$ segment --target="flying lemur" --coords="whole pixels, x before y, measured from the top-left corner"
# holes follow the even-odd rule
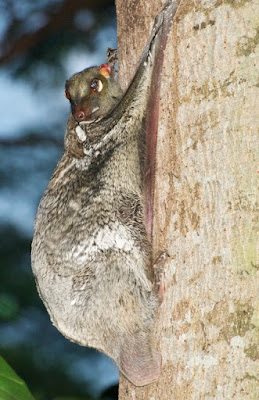
[[[41,200],[36,217],[31,259],[39,293],[50,315],[52,322],[65,337],[81,345],[95,348],[105,353],[114,360],[122,373],[134,384],[140,386],[153,382],[160,376],[161,356],[154,346],[154,317],[159,304],[159,291],[153,277],[151,247],[154,173],[159,94],[163,54],[171,24],[180,1],[169,2],[157,17],[149,40],[146,46],[134,77],[124,95],[107,64],[86,69],[67,80],[65,94],[71,104],[71,113],[67,124],[64,153],[54,172]]]

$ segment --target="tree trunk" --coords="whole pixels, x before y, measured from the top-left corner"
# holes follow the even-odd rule
[[[256,327],[258,323],[256,312],[256,273],[258,269],[258,260],[256,254],[256,235],[258,216],[256,212],[256,188],[258,157],[258,138],[256,130],[258,123],[258,73],[255,62],[258,51],[258,15],[259,9],[257,0],[182,0],[167,46],[162,79],[158,140],[154,227],[154,253],[166,249],[170,255],[166,271],[166,294],[158,316],[158,333],[161,337],[160,343],[163,369],[160,380],[156,383],[137,389],[124,378],[120,378],[120,400],[158,400],[225,399],[248,400],[256,399]],[[157,0],[117,0],[119,63],[120,81],[125,88],[132,76],[156,15],[165,3]]]

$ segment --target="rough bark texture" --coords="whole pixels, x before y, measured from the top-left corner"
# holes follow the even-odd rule
[[[258,228],[258,205],[256,199],[258,172],[258,110],[259,106],[258,73],[255,60],[258,55],[258,23],[259,7],[257,0],[207,0],[195,1],[183,0],[167,46],[161,92],[160,115],[158,138],[154,228],[154,253],[165,248],[170,255],[166,272],[166,295],[158,316],[158,334],[162,336],[160,344],[163,362],[163,371],[160,379],[157,383],[141,388],[133,387],[122,376],[120,382],[120,400],[159,400],[220,399],[257,400],[256,384],[256,330],[259,320],[256,304],[256,274],[258,270],[258,258],[256,250],[256,232]],[[117,0],[118,26],[119,72],[121,83],[125,87],[130,80],[149,33],[154,16],[165,2],[154,0]]]

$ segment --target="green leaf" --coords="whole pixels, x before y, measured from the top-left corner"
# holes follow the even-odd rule
[[[0,294],[0,319],[5,320],[11,320],[15,318],[18,312],[18,305],[16,300],[12,295],[8,294]]]
[[[18,377],[14,370],[8,365],[4,359],[0,355],[0,400],[34,400],[26,385],[22,379]]]

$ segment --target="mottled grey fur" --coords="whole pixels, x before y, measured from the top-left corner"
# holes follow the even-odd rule
[[[54,325],[69,339],[81,345],[93,347],[105,353],[114,360],[123,374],[136,385],[145,385],[157,379],[160,372],[160,355],[155,351],[153,343],[154,316],[158,306],[158,296],[152,281],[151,250],[145,227],[144,181],[145,157],[145,136],[143,132],[155,62],[165,44],[170,22],[176,11],[176,2],[172,4],[160,14],[152,32],[152,36],[145,50],[138,70],[126,93],[118,103],[118,97],[122,97],[117,85],[117,94],[109,102],[109,110],[88,121],[78,124],[71,114],[68,122],[65,139],[65,151],[54,173],[42,198],[38,209],[32,246],[32,266],[41,298],[45,304]],[[67,82],[73,88],[73,79],[79,87],[88,84],[93,77],[85,72],[83,82],[78,75]]]

